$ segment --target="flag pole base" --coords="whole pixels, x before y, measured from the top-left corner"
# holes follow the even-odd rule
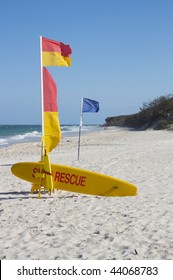
[[[49,160],[49,156],[46,152],[46,150],[44,146],[44,142],[42,140],[41,151],[41,159],[40,164],[41,162],[41,167],[40,169],[45,171],[42,173],[35,173],[35,177],[39,179],[38,180],[37,183],[33,183],[31,189],[31,193],[34,193],[36,190],[38,193],[38,198],[42,197],[41,196],[41,190],[48,191],[51,195],[52,191],[54,194],[54,189],[52,173],[50,159]],[[43,183],[43,179],[44,181],[44,186]]]

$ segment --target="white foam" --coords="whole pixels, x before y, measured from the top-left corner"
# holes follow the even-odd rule
[[[29,132],[24,134],[20,134],[10,137],[10,140],[14,141],[12,140],[15,140],[16,141],[25,139],[34,138],[32,137],[36,138],[41,137],[41,133],[37,131],[32,131],[34,132]]]
[[[0,146],[3,145],[7,145],[8,143],[6,139],[0,139]]]

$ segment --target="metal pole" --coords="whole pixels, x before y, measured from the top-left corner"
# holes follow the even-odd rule
[[[78,148],[78,161],[80,158],[80,140],[82,127],[83,117],[82,108],[83,110],[83,98],[82,96],[81,103],[81,108],[80,117],[79,132]]]
[[[41,147],[41,161],[43,161],[44,153],[44,144],[43,140],[44,132],[44,108],[43,93],[43,72],[42,57],[42,36],[40,36],[40,81],[41,97],[41,112],[42,128],[42,132]]]

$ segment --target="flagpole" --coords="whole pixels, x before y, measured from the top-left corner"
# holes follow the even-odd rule
[[[81,102],[81,106],[80,117],[79,132],[78,148],[78,161],[80,157],[80,139],[82,127],[83,117],[82,108],[83,110],[83,98],[82,96]]]
[[[43,161],[44,153],[44,143],[43,139],[44,133],[44,113],[43,115],[44,109],[43,93],[43,71],[42,56],[42,36],[40,36],[40,80],[41,96],[41,112],[42,128],[42,132],[41,147],[41,161]]]

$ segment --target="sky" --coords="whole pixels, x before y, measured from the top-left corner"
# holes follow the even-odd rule
[[[58,101],[60,124],[79,124],[80,116],[80,105],[82,97],[88,98],[99,101],[100,109],[99,113],[84,113],[83,118],[84,124],[104,124],[107,117],[121,115],[137,113],[144,103],[165,94],[173,94],[173,0],[68,0],[64,1],[54,0],[1,0],[0,11],[0,115],[0,124],[41,124],[40,63],[40,46],[39,37],[43,36],[70,45],[72,50],[72,67],[49,67],[49,71],[56,82],[58,90]]]

